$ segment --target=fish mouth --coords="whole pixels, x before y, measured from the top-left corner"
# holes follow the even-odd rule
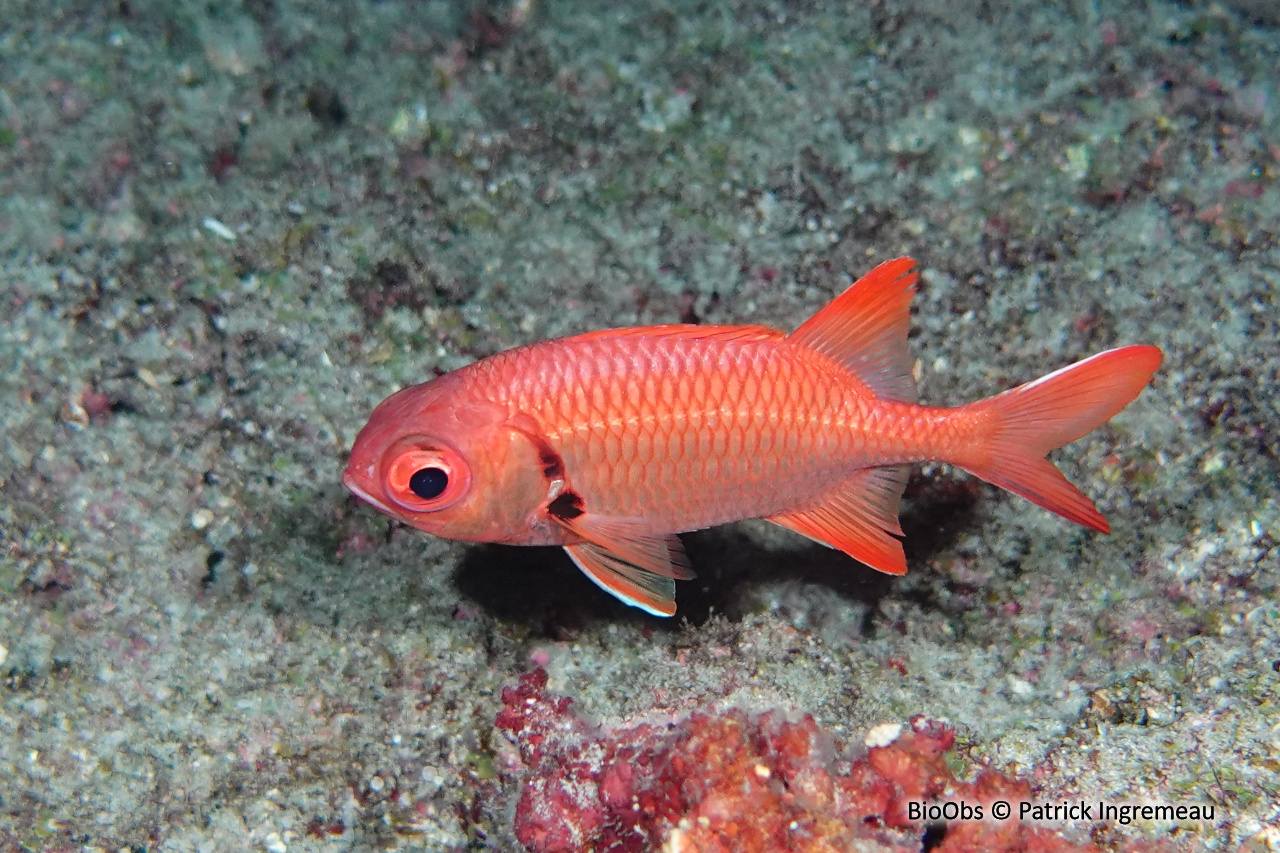
[[[344,471],[342,478],[343,485],[358,498],[371,505],[377,509],[389,515],[395,515],[395,511],[387,505],[378,499],[374,497],[355,483],[355,477],[348,471]]]

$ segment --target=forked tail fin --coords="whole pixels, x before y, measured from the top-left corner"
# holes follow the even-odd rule
[[[1050,451],[1076,440],[1109,420],[1135,398],[1149,382],[1162,361],[1162,352],[1154,346],[1136,345],[1109,350],[972,405],[989,419],[982,445],[966,458],[954,461],[979,478],[1017,494],[1076,523],[1104,533],[1111,531],[1107,522],[1085,495],[1072,485],[1045,456]]]

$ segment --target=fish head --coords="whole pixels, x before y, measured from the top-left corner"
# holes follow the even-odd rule
[[[514,540],[536,526],[541,505],[545,503],[547,484],[537,450],[525,433],[509,426],[506,408],[467,391],[457,374],[449,374],[426,383],[404,389],[381,402],[356,438],[342,481],[353,494],[384,513],[422,531],[445,538],[482,542]]]

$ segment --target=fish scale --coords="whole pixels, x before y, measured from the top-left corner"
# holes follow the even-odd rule
[[[780,335],[764,341],[714,340],[715,328],[708,328],[708,338],[626,337],[613,340],[586,340],[561,349],[530,352],[493,371],[491,388],[509,387],[513,393],[498,397],[512,412],[533,413],[543,434],[564,460],[571,486],[595,512],[626,517],[644,517],[657,528],[675,531],[710,526],[737,518],[769,515],[818,497],[858,465],[879,464],[884,458],[868,458],[866,436],[856,428],[859,392],[857,379],[848,375],[845,389],[836,386],[841,374],[827,361],[786,345]],[[889,440],[882,429],[875,443],[880,453],[902,451],[903,443]],[[651,404],[642,414],[637,409],[636,387]]]

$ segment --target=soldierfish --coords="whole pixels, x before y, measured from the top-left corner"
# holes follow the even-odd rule
[[[912,462],[943,460],[1097,532],[1110,531],[1099,510],[1044,457],[1108,421],[1146,387],[1163,358],[1157,347],[1138,345],[1109,350],[990,398],[950,409],[918,405],[907,347],[909,304],[918,282],[912,259],[900,258],[879,265],[789,335],[761,326],[662,325],[600,331],[513,348],[393,395],[379,405],[357,437],[342,482],[358,497],[406,524],[437,536],[466,541],[562,546],[591,580],[623,601],[663,617],[675,613],[675,580],[694,577],[677,533],[759,516],[837,549],[883,573],[906,573],[897,509]]]

